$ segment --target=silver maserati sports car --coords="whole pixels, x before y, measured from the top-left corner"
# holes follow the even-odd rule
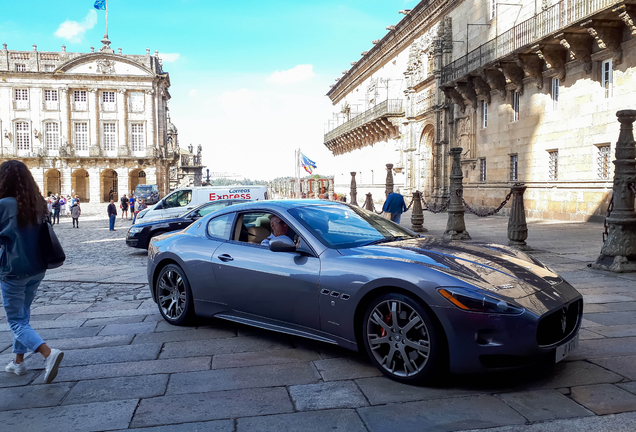
[[[373,363],[387,376],[401,382],[413,383],[431,380],[447,369],[453,372],[476,372],[521,366],[541,361],[559,362],[576,348],[583,309],[583,298],[572,286],[531,256],[500,245],[451,242],[420,236],[371,212],[343,203],[315,200],[251,201],[211,213],[184,230],[154,238],[150,246],[147,272],[153,298],[166,321],[176,325],[184,325],[196,315],[214,317],[308,338],[357,350],[365,350]]]

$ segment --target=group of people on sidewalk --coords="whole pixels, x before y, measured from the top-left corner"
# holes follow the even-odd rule
[[[81,214],[80,199],[78,195],[66,197],[56,194],[46,198],[47,209],[50,215],[51,225],[59,224],[60,216],[70,216],[73,220],[73,228],[79,228],[79,218]],[[66,210],[67,204],[69,207],[68,215]]]
[[[122,214],[122,219],[126,218],[132,220],[134,225],[138,213],[147,208],[144,199],[135,199],[134,195],[132,192],[129,198],[126,194],[120,199],[120,207]],[[117,214],[117,211],[114,199],[111,197],[109,205],[107,207],[107,212],[109,219],[109,231],[115,231],[115,222]],[[128,211],[130,207],[130,218],[128,218]]]

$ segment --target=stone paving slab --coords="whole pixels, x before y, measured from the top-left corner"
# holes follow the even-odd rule
[[[156,374],[165,374],[206,370],[210,370],[211,357],[195,357],[180,359],[137,361],[103,364],[93,364],[84,366],[66,367],[60,367],[56,381],[75,381],[116,377],[121,377]]]
[[[481,395],[457,398],[443,399],[361,408],[358,411],[369,431],[374,432],[398,431],[403,432],[422,432],[454,431],[473,427],[484,428],[525,423],[526,419],[500,400],[492,396]]]
[[[145,428],[123,429],[115,432],[131,432],[135,431],[140,432],[234,432],[234,420],[216,420],[216,421],[189,423],[184,423],[176,425],[161,426]]]
[[[598,415],[613,414],[631,411],[636,411],[636,395],[610,384],[599,384],[599,385],[576,387],[572,388],[571,393],[572,399],[584,406]]]
[[[636,395],[636,381],[633,381],[625,383],[620,383],[616,384],[618,387],[631,393]]]
[[[103,330],[99,334],[100,336],[119,335],[133,335],[138,334],[151,333],[155,330],[156,324],[151,322],[144,322],[140,323],[118,324],[109,324],[105,326]]]
[[[423,400],[447,398],[458,396],[464,396],[481,393],[479,389],[467,389],[457,388],[451,385],[447,386],[434,387],[414,386],[396,382],[384,377],[358,379],[356,382],[364,394],[372,405],[376,405],[400,402],[407,402]]]
[[[133,344],[146,343],[160,343],[173,342],[188,341],[205,340],[234,337],[236,335],[234,331],[222,329],[217,330],[213,329],[189,329],[185,331],[173,332],[159,332],[157,331],[144,334],[137,334],[132,342]]]
[[[546,422],[537,423],[532,425],[526,425],[510,426],[488,429],[487,432],[568,432],[572,431],[581,432],[633,432],[636,421],[636,413],[631,413],[610,415],[599,417],[586,417],[574,419],[559,420]],[[483,429],[471,429],[457,432],[472,432],[483,431]]]
[[[269,350],[265,351],[239,353],[235,354],[218,354],[213,357],[212,365],[212,369],[234,368],[252,366],[284,364],[299,362],[308,362],[321,359],[319,355],[316,351],[306,349],[293,348],[291,349]]]
[[[14,432],[31,432],[35,431],[42,432],[79,431],[87,432],[119,429],[128,427],[138,402],[137,399],[129,400],[43,408],[25,409],[0,412],[0,424],[7,430]]]
[[[625,337],[636,336],[636,325],[629,324],[625,325],[617,325],[605,326],[605,325],[591,329],[590,331],[600,335],[604,337],[616,338]]]
[[[286,386],[300,384],[314,383],[319,381],[320,377],[315,369],[308,363],[294,363],[282,365],[272,365],[237,368],[173,374],[170,380],[166,394],[202,393],[216,391],[264,387]]]
[[[592,416],[594,414],[562,394],[554,390],[540,390],[534,391],[507,393],[496,395],[516,411],[523,415],[527,419],[532,422],[551,420],[566,418]]]
[[[18,410],[52,406],[57,406],[73,386],[71,383],[55,383],[47,385],[37,385],[20,387],[16,389],[12,388],[6,388],[0,389],[0,411]]]
[[[87,311],[71,314],[65,313],[56,320],[64,323],[65,320],[84,319],[84,320],[96,318],[105,318],[120,317],[140,315],[148,315],[156,312],[156,308],[136,308],[138,309],[115,310],[92,311],[92,312]]]
[[[623,376],[631,380],[636,380],[636,355],[631,356],[627,356],[603,358],[599,358],[591,360],[592,362]]]
[[[354,381],[336,381],[331,382],[314,384],[289,386],[289,392],[291,397],[297,410],[302,411],[334,409],[337,408],[356,408],[370,405]]]
[[[604,304],[608,303],[612,303],[633,302],[634,297],[623,294],[597,294],[593,295],[584,295],[584,301],[586,305],[591,304],[598,304],[600,303]]]
[[[102,327],[109,324],[125,324],[143,322],[147,316],[141,315],[137,315],[133,316],[125,317],[103,318],[95,318],[86,320],[82,327]]]
[[[86,365],[102,363],[117,363],[129,361],[135,361],[156,359],[161,349],[161,344],[140,344],[138,345],[128,345],[100,348],[73,350],[65,351],[64,364],[65,367]]]
[[[529,389],[554,389],[558,388],[605,383],[612,383],[621,381],[623,377],[596,365],[585,361],[573,361],[571,362],[561,362],[546,371],[536,370],[526,372],[525,378],[520,384],[516,386],[517,390],[522,388]]]
[[[4,371],[0,371],[0,388],[15,387],[19,387],[27,385],[33,381],[37,377],[42,373],[38,370],[28,370],[26,374],[20,376],[13,374],[5,373]],[[2,363],[2,365],[6,365],[9,361],[5,362],[7,363]]]
[[[569,357],[564,360],[567,361],[598,358],[603,357],[632,355],[636,355],[636,337],[625,337],[621,338],[610,338],[590,340],[581,341],[577,350]]]
[[[148,398],[164,395],[167,386],[169,375],[146,375],[142,376],[123,377],[81,381],[76,384],[65,399],[62,405],[70,405],[94,402],[102,402],[135,398]]]
[[[624,312],[597,313],[593,314],[586,314],[586,318],[587,320],[595,322],[604,326],[629,325],[636,325],[636,314],[632,311],[628,311]]]
[[[55,320],[34,321],[30,324],[36,331],[41,329],[64,328],[74,328],[82,326],[86,319],[64,319],[66,320],[57,319]],[[0,324],[0,331],[6,332],[11,330],[6,322],[2,324]]]
[[[272,336],[270,340],[262,339],[240,338],[236,337],[224,339],[219,339],[203,341],[195,341],[175,342],[165,343],[160,358],[160,359],[204,356],[209,355],[226,354],[277,349],[287,349],[292,347],[289,338]]]
[[[358,432],[366,432],[367,430],[357,413],[353,410],[325,410],[323,411],[305,412],[257,417],[238,418],[237,423],[237,432],[272,432],[291,431],[314,432],[330,432],[335,431]]]
[[[314,362],[324,381],[329,381],[373,377],[382,375],[378,369],[371,365],[370,361],[359,357],[351,357],[347,358],[338,358],[319,360]]]
[[[262,388],[242,390],[164,396],[155,398],[145,399],[141,401],[131,424],[132,427],[140,427],[201,421],[273,414],[289,413],[293,411],[293,407],[285,388],[280,387],[276,388]]]

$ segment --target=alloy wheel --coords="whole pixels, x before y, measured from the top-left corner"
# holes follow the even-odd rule
[[[176,270],[168,270],[161,275],[158,286],[158,295],[159,305],[165,317],[169,318],[171,320],[175,320],[181,317],[185,310],[187,294],[186,293],[186,287],[182,277]]]
[[[431,340],[429,331],[422,317],[411,305],[399,300],[390,299],[378,303],[371,312],[368,317],[366,325],[366,338],[372,354],[379,365],[387,372],[396,377],[411,377],[422,371],[426,365],[430,356]]]

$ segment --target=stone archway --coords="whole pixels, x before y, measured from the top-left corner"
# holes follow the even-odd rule
[[[76,170],[72,173],[71,183],[72,191],[73,196],[78,195],[82,203],[83,202],[89,202],[90,198],[90,188],[89,173],[85,170],[80,168]]]
[[[44,191],[47,197],[53,194],[61,194],[61,175],[59,170],[55,169],[51,169],[46,171],[44,175]]]
[[[131,193],[133,193],[138,184],[146,184],[146,172],[140,169],[136,169],[129,172],[129,188]]]
[[[117,172],[111,169],[107,169],[101,172],[101,202],[109,202],[110,192],[112,191],[114,200],[118,202],[118,177]]]
[[[434,125],[428,124],[423,129],[418,147],[418,159],[417,180],[416,182],[418,190],[422,191],[425,196],[431,196],[433,188],[434,160],[433,146],[434,138]]]

